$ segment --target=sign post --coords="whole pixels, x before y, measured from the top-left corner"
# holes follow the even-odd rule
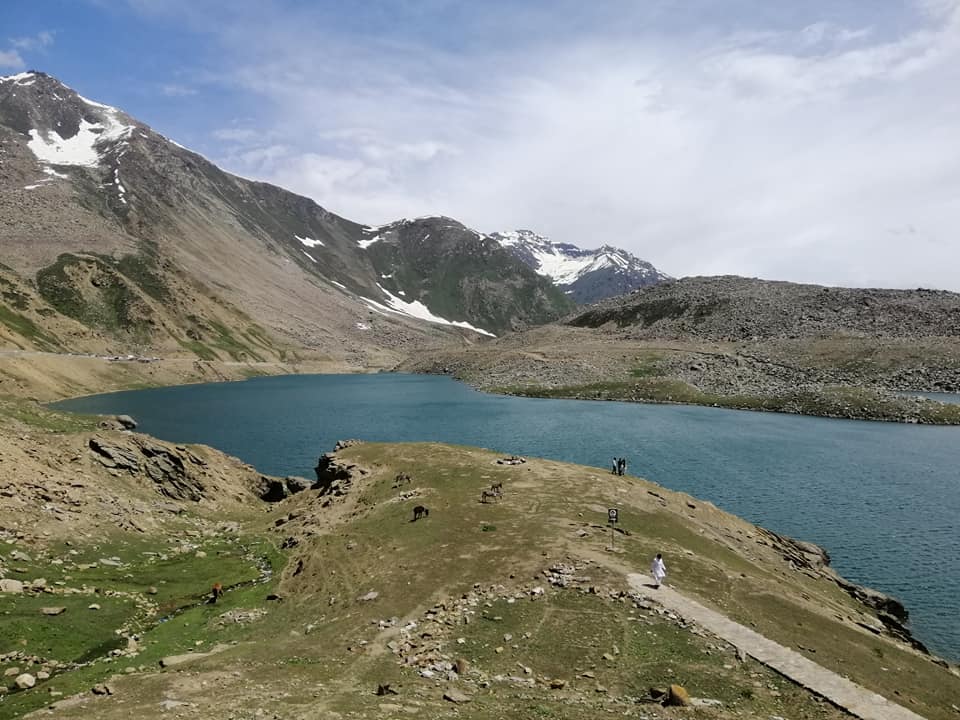
[[[615,537],[616,531],[615,527],[619,520],[619,512],[618,508],[608,508],[608,521],[611,531],[611,541],[610,550],[615,552]]]

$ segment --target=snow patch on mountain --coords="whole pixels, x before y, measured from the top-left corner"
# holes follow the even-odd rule
[[[16,85],[23,86],[28,86],[33,84],[36,79],[36,75],[31,72],[23,72],[8,76],[0,77],[0,83],[12,82]]]
[[[326,246],[322,241],[314,239],[307,237],[302,237],[294,234],[295,239],[299,241],[303,245],[306,247],[311,248],[318,246]]]
[[[97,167],[101,160],[101,153],[97,147],[105,142],[118,140],[128,137],[133,130],[133,126],[123,124],[110,114],[106,114],[102,123],[91,123],[81,118],[78,132],[70,138],[64,138],[56,131],[41,132],[35,129],[30,130],[30,140],[27,145],[40,162],[58,165],[69,165],[91,167]]]
[[[417,300],[407,301],[392,294],[380,285],[376,284],[387,298],[386,305],[367,298],[360,298],[374,309],[381,313],[386,312],[403,315],[433,323],[463,328],[491,337],[496,337],[493,333],[473,326],[463,321],[452,321],[433,314],[424,304]]]
[[[358,244],[360,248],[365,249],[382,239],[382,236],[380,232],[382,228],[387,226],[367,226],[361,229],[364,234],[372,234],[372,237],[359,240],[357,244]]]

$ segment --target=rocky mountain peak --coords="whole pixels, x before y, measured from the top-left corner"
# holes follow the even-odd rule
[[[625,250],[606,244],[595,250],[583,249],[571,243],[557,243],[530,230],[520,229],[511,231],[493,233],[489,236],[539,274],[550,278],[572,299],[579,304],[588,304],[671,279],[648,262],[640,259]]]
[[[46,73],[31,71],[0,78],[0,124],[29,137],[28,147],[43,165],[98,167],[106,151],[115,144],[128,138],[140,125],[132,118],[116,108],[87,99]]]

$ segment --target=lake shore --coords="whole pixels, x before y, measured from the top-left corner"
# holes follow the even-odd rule
[[[549,325],[465,349],[444,349],[404,361],[398,368],[405,371],[450,375],[480,390],[518,396],[683,404],[847,419],[934,425],[960,425],[960,406],[915,396],[923,392],[943,392],[957,386],[958,371],[955,366],[960,353],[955,343],[935,342],[876,341],[860,338],[840,338],[752,343],[711,343],[687,341],[636,340],[625,335],[603,335],[594,330]]]

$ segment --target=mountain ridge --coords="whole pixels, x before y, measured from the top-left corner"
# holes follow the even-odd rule
[[[556,318],[571,309],[563,295],[500,248],[485,247],[475,232],[461,225],[446,232],[444,255],[448,260],[442,284],[414,265],[394,266],[390,262],[425,262],[439,246],[429,231],[436,219],[405,221],[403,243],[424,248],[418,253],[392,253],[366,245],[371,227],[336,215],[301,195],[227,173],[199,154],[180,146],[118,109],[85,98],[45,73],[29,72],[0,78],[0,140],[2,147],[0,217],[3,221],[1,260],[39,293],[32,319],[66,315],[88,328],[92,345],[200,354],[201,359],[265,356],[246,338],[253,323],[272,345],[313,349],[365,366],[396,362],[409,349],[426,345],[464,342]],[[483,253],[498,274],[487,273],[479,282],[456,269]],[[16,346],[33,347],[33,340],[20,334]],[[60,337],[59,346],[69,349],[71,340]]]
[[[586,305],[673,279],[647,262],[622,249],[606,243],[595,250],[583,249],[571,243],[557,243],[530,230],[518,230],[490,233],[491,237],[540,274],[551,278],[577,305]]]

